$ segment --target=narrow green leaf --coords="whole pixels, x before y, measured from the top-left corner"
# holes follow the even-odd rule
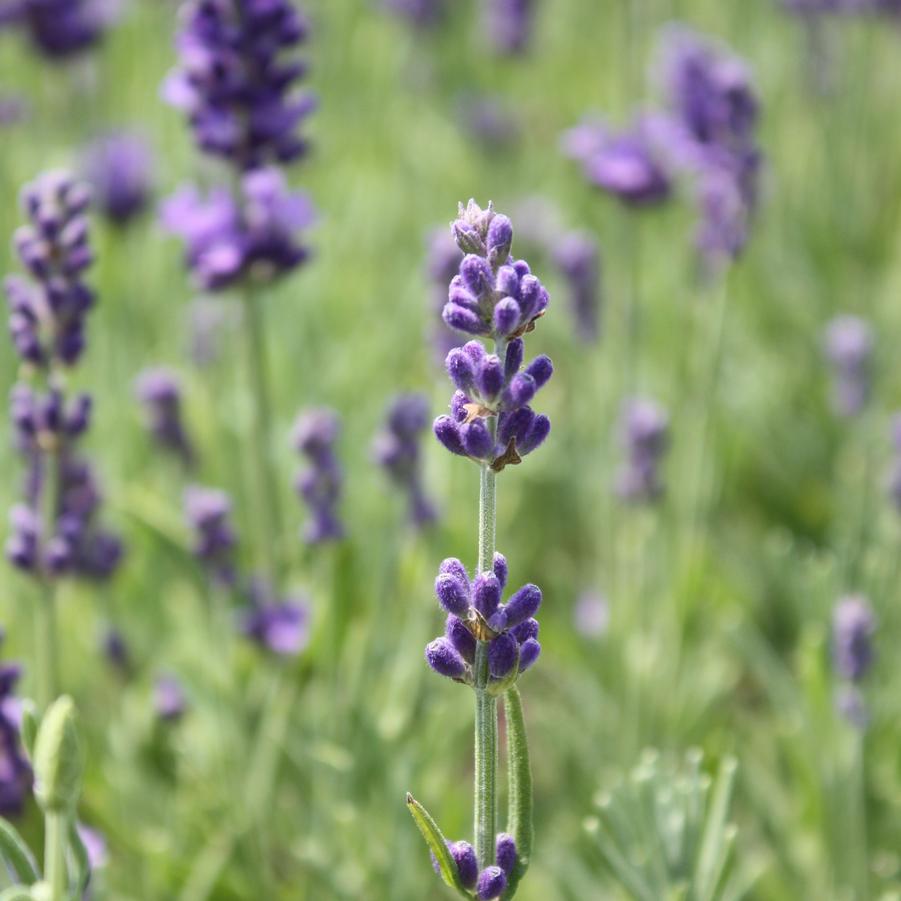
[[[0,901],[33,901],[33,897],[29,890],[22,886],[16,885],[6,889],[0,893]]]
[[[435,821],[425,808],[407,792],[406,799],[406,804],[430,850],[437,860],[440,873],[445,883],[450,887],[455,889],[465,897],[470,897],[465,891],[459,877],[455,863],[448,849],[446,841]]]
[[[77,825],[74,821],[70,824],[69,837],[69,846],[75,862],[75,875],[78,897],[82,895],[87,887],[91,874],[91,869],[87,851],[79,833]]]
[[[37,864],[30,850],[14,826],[5,819],[0,818],[0,855],[15,874],[18,880],[26,885],[32,885],[40,879],[40,875]]]
[[[728,757],[722,760],[716,779],[709,811],[700,847],[697,868],[696,897],[702,901],[715,898],[714,893],[727,857],[728,847],[726,840],[726,821],[737,764],[734,758]]]
[[[514,685],[504,694],[504,705],[507,730],[508,776],[508,811],[507,830],[513,837],[516,843],[518,857],[516,866],[510,875],[507,889],[503,896],[504,901],[509,901],[514,897],[519,883],[529,866],[534,838],[533,821],[533,801],[532,778],[526,731],[522,703],[518,688]]]

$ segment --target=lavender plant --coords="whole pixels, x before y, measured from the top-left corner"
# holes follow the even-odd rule
[[[509,55],[521,54],[527,50],[532,32],[535,13],[535,0],[484,0],[484,11],[485,29],[493,46],[499,53]]]
[[[624,407],[620,427],[621,442],[626,452],[626,462],[616,477],[616,493],[623,499],[634,503],[653,502],[664,493],[664,484],[659,470],[661,461],[669,445],[669,421],[665,412],[655,402],[642,398],[630,400]]]
[[[836,697],[837,708],[851,724],[860,729],[866,726],[868,719],[866,704],[860,690],[860,684],[871,669],[874,657],[873,638],[876,626],[874,616],[867,599],[859,595],[849,595],[840,599],[833,612],[832,636],[833,666],[836,674],[841,681]]]
[[[824,333],[824,350],[832,369],[832,405],[837,414],[844,417],[851,417],[860,413],[866,405],[870,391],[870,369],[872,361],[874,338],[869,324],[861,318],[850,315],[839,315],[828,323]]]
[[[392,401],[387,414],[385,427],[374,438],[372,450],[374,458],[385,470],[391,480],[407,497],[410,522],[416,527],[423,527],[433,522],[437,516],[437,511],[426,495],[422,481],[422,467],[420,446],[421,434],[428,425],[429,411],[428,398],[419,394],[404,394],[397,397]]]
[[[25,798],[32,785],[32,769],[22,746],[20,723],[22,716],[22,704],[14,693],[21,674],[21,667],[15,663],[4,662],[0,667],[0,815],[8,817],[19,815],[23,809]],[[0,632],[0,640],[5,639],[4,635]]]
[[[305,456],[309,463],[298,475],[295,484],[296,490],[309,508],[311,516],[303,532],[304,540],[310,544],[339,540],[344,536],[344,529],[337,512],[337,505],[341,495],[343,475],[334,450],[340,428],[340,420],[335,412],[326,408],[319,408],[307,411],[299,416],[294,426],[294,444],[298,452]]]
[[[137,396],[144,409],[146,427],[156,444],[163,450],[176,456],[189,469],[195,461],[194,449],[184,427],[181,412],[181,388],[175,375],[164,368],[155,368],[143,371],[138,377],[135,386]]]
[[[57,692],[56,581],[66,575],[104,580],[111,576],[121,559],[122,545],[118,538],[97,525],[102,496],[89,462],[78,453],[77,443],[90,424],[91,398],[87,395],[65,396],[66,371],[78,362],[85,347],[86,318],[95,297],[83,278],[92,261],[86,212],[90,198],[86,188],[63,173],[48,173],[24,188],[22,204],[30,222],[15,233],[15,249],[29,277],[8,276],[5,285],[10,311],[10,333],[20,360],[21,380],[12,391],[10,410],[16,445],[27,466],[23,500],[11,512],[12,534],[6,544],[7,559],[42,586],[42,601],[36,606],[36,653],[41,707],[50,702]]]
[[[117,226],[124,226],[135,220],[149,206],[154,184],[154,159],[149,144],[138,135],[126,132],[113,132],[92,142],[83,155],[82,166],[84,177],[91,186],[98,210]]]
[[[4,9],[0,10],[0,30],[5,25],[15,25],[21,28],[35,50],[50,61],[66,61],[95,47],[101,40],[115,16],[117,4],[109,0],[11,0]]]
[[[570,303],[577,339],[587,343],[595,342],[599,337],[601,316],[599,287],[601,272],[601,258],[597,243],[590,234],[583,232],[569,232],[561,238],[554,250],[554,261],[561,272],[569,289]]]
[[[533,835],[530,767],[522,707],[516,681],[534,664],[540,652],[536,615],[542,599],[540,588],[529,583],[501,602],[508,579],[508,561],[496,551],[496,481],[498,474],[538,447],[549,434],[550,421],[528,405],[553,372],[550,359],[539,355],[523,369],[524,335],[532,331],[548,306],[548,295],[525,261],[512,258],[513,227],[509,219],[489,206],[483,211],[472,199],[451,225],[456,242],[465,255],[450,285],[444,320],[459,331],[493,340],[495,353],[490,354],[476,339],[448,354],[446,366],[456,390],[451,403],[451,415],[438,416],[433,427],[437,438],[447,449],[476,463],[480,473],[479,537],[476,570],[472,578],[462,562],[452,557],[442,562],[435,585],[436,596],[447,615],[444,635],[429,643],[424,656],[435,672],[473,688],[475,695],[474,847],[465,842],[447,843],[431,816],[408,794],[407,803],[430,848],[437,869],[444,881],[463,895],[481,899],[512,898],[530,862]],[[508,730],[508,819],[506,833],[497,833],[497,698],[504,700]]]

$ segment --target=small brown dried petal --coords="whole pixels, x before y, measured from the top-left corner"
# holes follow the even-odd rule
[[[494,414],[494,411],[483,405],[475,403],[468,403],[463,405],[463,409],[467,412],[467,416],[463,424],[468,424],[478,418],[486,418]]]
[[[521,337],[525,334],[534,331],[537,320],[543,317],[547,311],[543,310],[534,317],[527,323],[519,327],[510,337],[511,339]]]
[[[471,608],[469,619],[463,621],[466,627],[477,641],[489,641],[497,637],[499,633],[494,631],[488,624],[483,615],[477,609]]]
[[[515,465],[520,464],[522,460],[516,449],[515,442],[515,438],[511,438],[503,454],[497,457],[491,464],[491,468],[494,472],[499,473],[508,465]]]

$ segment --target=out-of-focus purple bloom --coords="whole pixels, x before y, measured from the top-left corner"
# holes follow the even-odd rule
[[[178,456],[184,464],[190,466],[194,460],[193,448],[184,428],[181,415],[181,392],[178,380],[170,371],[162,368],[147,369],[139,375],[136,384],[136,393],[144,409],[147,427],[160,447]]]
[[[334,411],[324,408],[308,410],[299,416],[294,427],[294,444],[297,450],[307,458],[309,465],[299,473],[295,483],[296,490],[307,505],[311,516],[304,530],[304,539],[311,544],[337,540],[343,537],[344,530],[337,513],[337,505],[342,493],[343,474],[335,453],[335,447],[340,429],[340,420]]]
[[[153,155],[147,141],[135,134],[121,132],[111,134],[97,140],[90,145],[85,153],[82,166],[85,179],[90,183],[98,209],[117,225],[125,225],[145,210],[153,190],[154,174],[154,164]]]
[[[497,682],[509,677],[515,666],[520,674],[536,660],[541,648],[537,641],[539,626],[535,616],[542,601],[542,593],[536,585],[528,584],[515,591],[506,603],[500,603],[502,591],[506,583],[507,565],[505,558],[498,552],[491,572],[481,573],[471,580],[462,562],[453,557],[442,561],[435,584],[436,598],[448,615],[444,635],[431,642],[426,650],[426,659],[432,669],[441,674],[460,681],[471,682],[475,650],[474,630],[488,637],[491,681]]]
[[[756,128],[759,117],[759,103],[747,65],[726,47],[703,37],[683,26],[671,26],[665,33],[660,52],[660,73],[671,117],[669,146],[676,163],[695,175],[699,181],[697,191],[700,214],[696,243],[706,270],[714,273],[721,263],[738,257],[747,240],[749,222],[756,207],[761,155],[756,143]]]
[[[584,637],[592,639],[603,636],[608,629],[610,618],[610,609],[608,600],[604,595],[596,591],[585,591],[578,598],[573,611],[574,624],[577,631]]]
[[[296,656],[305,648],[309,637],[309,608],[306,600],[290,597],[278,599],[274,597],[271,586],[258,579],[252,582],[249,591],[251,606],[243,614],[241,624],[242,632],[262,648],[280,656]]]
[[[157,678],[154,687],[154,697],[153,701],[155,711],[160,720],[167,722],[175,722],[181,719],[187,708],[187,700],[181,683],[173,676],[164,675]]]
[[[384,7],[388,10],[407,19],[415,27],[424,29],[434,27],[442,21],[446,14],[446,0],[382,0]]]
[[[841,684],[835,692],[835,706],[841,716],[854,728],[863,731],[868,727],[870,720],[870,711],[859,687],[852,684]]]
[[[21,27],[35,49],[50,61],[65,61],[86,51],[97,45],[116,16],[119,4],[110,0],[9,0],[0,10],[0,29],[5,25],[17,25]]]
[[[194,187],[183,188],[164,203],[161,218],[162,226],[185,242],[187,263],[200,287],[209,290],[224,289],[248,277],[258,281],[269,282],[294,269],[309,256],[300,239],[300,232],[311,224],[314,218],[313,208],[306,194],[290,191],[281,172],[275,169],[261,169],[245,174],[242,180],[240,204],[226,189],[214,189],[204,199]]]
[[[101,649],[105,657],[113,668],[123,675],[128,675],[131,670],[131,653],[122,631],[114,626],[109,626],[104,632],[101,639]]]
[[[303,156],[308,145],[297,133],[301,123],[315,109],[314,97],[297,93],[296,87],[308,67],[291,53],[307,38],[308,23],[289,0],[190,0],[183,9],[181,30],[176,41],[181,62],[164,83],[163,98],[187,114],[198,146],[204,152],[226,159],[245,171],[270,163],[286,163]]]
[[[833,615],[833,659],[836,672],[841,678],[857,683],[864,678],[872,665],[874,653],[872,640],[875,630],[875,617],[866,599],[858,594],[842,597],[836,606]]]
[[[194,543],[193,552],[209,571],[211,575],[223,584],[230,585],[235,581],[234,557],[236,537],[231,521],[231,501],[224,491],[196,486],[190,486],[185,490],[184,499],[185,515],[194,532]]]
[[[870,393],[871,367],[874,341],[872,331],[868,323],[859,317],[848,315],[841,315],[828,322],[824,335],[824,346],[826,355],[832,367],[832,401],[835,411],[842,416],[853,416],[861,412],[865,406]]]
[[[478,95],[463,98],[460,102],[460,119],[465,130],[468,134],[487,149],[496,150],[507,147],[515,141],[519,133],[519,124],[514,114],[504,105],[503,98],[489,95]]]
[[[21,813],[32,784],[32,771],[22,747],[20,734],[21,712],[19,701],[13,694],[22,671],[17,664],[5,663],[0,665],[0,814],[8,818]],[[6,637],[0,631],[0,642]]]
[[[617,475],[616,488],[618,495],[626,501],[641,503],[653,502],[663,494],[664,487],[659,471],[661,461],[669,445],[669,420],[662,408],[648,399],[639,398],[631,400],[624,406],[620,427],[620,439],[626,454],[626,463]]]
[[[523,53],[529,45],[533,27],[535,0],[485,0],[485,29],[493,45],[498,52],[511,55]]]
[[[25,119],[28,115],[28,107],[23,98],[11,95],[0,95],[0,128],[16,125]],[[0,21],[0,28],[2,28],[2,21]]]
[[[583,232],[573,232],[563,236],[554,250],[554,260],[567,282],[570,295],[570,305],[575,323],[577,336],[582,340],[588,342],[596,341],[599,335],[600,304],[599,289],[601,266],[600,255],[596,240],[590,234]]]
[[[433,298],[432,305],[435,311],[434,327],[432,331],[432,340],[437,358],[443,362],[448,352],[453,348],[459,346],[460,341],[458,333],[447,325],[442,318],[442,313],[448,299],[447,286],[458,272],[462,255],[453,237],[446,228],[433,230],[428,237],[426,267]]]
[[[9,328],[16,351],[24,362],[46,367],[52,358],[67,366],[75,364],[84,347],[85,316],[94,303],[94,296],[83,280],[83,274],[94,260],[89,241],[88,223],[85,214],[90,198],[87,188],[64,173],[52,172],[41,176],[22,190],[22,206],[30,222],[15,232],[14,243],[18,256],[31,277],[7,276],[5,287],[10,313]]]
[[[389,408],[385,426],[376,436],[373,443],[373,457],[387,472],[394,483],[407,495],[410,521],[417,527],[424,526],[436,520],[437,512],[425,493],[422,481],[421,438],[428,424],[429,403],[425,396],[418,394],[405,394],[395,398]]]
[[[624,132],[615,133],[601,120],[586,120],[565,134],[563,140],[563,152],[581,164],[585,178],[593,185],[611,194],[629,206],[639,207],[656,205],[668,199],[672,189],[672,176],[668,169],[665,156],[655,139],[656,132],[650,127],[651,118],[638,116]]]

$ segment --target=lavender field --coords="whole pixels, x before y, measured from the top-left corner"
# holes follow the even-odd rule
[[[0,353],[3,534],[0,584],[0,901],[146,901],[516,899],[524,901],[901,901],[901,379],[895,375],[901,323],[901,5],[891,0],[187,0],[0,0],[0,266],[9,318]]]

